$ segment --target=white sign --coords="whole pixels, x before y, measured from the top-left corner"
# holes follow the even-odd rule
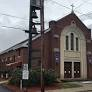
[[[22,79],[29,79],[29,71],[27,70],[23,70],[22,75]]]
[[[23,71],[26,70],[28,70],[28,64],[23,64]]]

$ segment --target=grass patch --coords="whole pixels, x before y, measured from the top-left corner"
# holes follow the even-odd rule
[[[82,85],[75,83],[65,82],[61,82],[63,83],[59,83],[58,85],[60,89],[65,88],[63,89],[69,88],[73,88],[82,87]]]
[[[81,87],[81,85],[74,83],[70,83],[66,82],[68,83],[63,83],[63,88],[72,88]]]

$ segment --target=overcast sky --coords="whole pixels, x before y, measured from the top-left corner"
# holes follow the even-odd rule
[[[2,51],[28,38],[28,35],[23,32],[22,30],[27,29],[28,29],[28,25],[29,11],[29,0],[0,0],[0,51]],[[92,0],[45,0],[45,23],[47,27],[49,21],[52,20],[57,20],[61,18],[70,13],[71,13],[72,8],[71,6],[73,3],[74,7],[74,11],[79,18],[85,23],[87,27],[92,27],[91,24],[92,26]],[[12,27],[19,28],[21,29],[16,29],[1,27],[3,26]],[[9,16],[5,16],[8,15],[12,15],[11,17]],[[12,17],[12,16],[16,16],[16,17]],[[21,17],[19,18],[15,18],[17,17]]]

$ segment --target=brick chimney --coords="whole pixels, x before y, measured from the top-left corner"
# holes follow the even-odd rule
[[[56,24],[56,22],[57,21],[53,20],[49,22],[49,28],[53,28]]]

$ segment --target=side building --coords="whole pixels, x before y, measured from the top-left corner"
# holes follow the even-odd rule
[[[92,45],[91,34],[91,30],[86,27],[76,15],[73,12],[68,15],[56,21],[50,21],[49,24],[49,29],[46,30],[44,36],[44,62],[43,60],[44,68],[47,69],[53,69],[57,73],[61,80],[80,79],[92,79]],[[28,40],[26,40],[6,50],[0,54],[0,71],[2,71],[10,69],[21,68],[24,63],[27,63],[28,59]],[[41,53],[40,54],[41,48],[41,38],[40,34],[32,38],[32,68],[40,67]]]

